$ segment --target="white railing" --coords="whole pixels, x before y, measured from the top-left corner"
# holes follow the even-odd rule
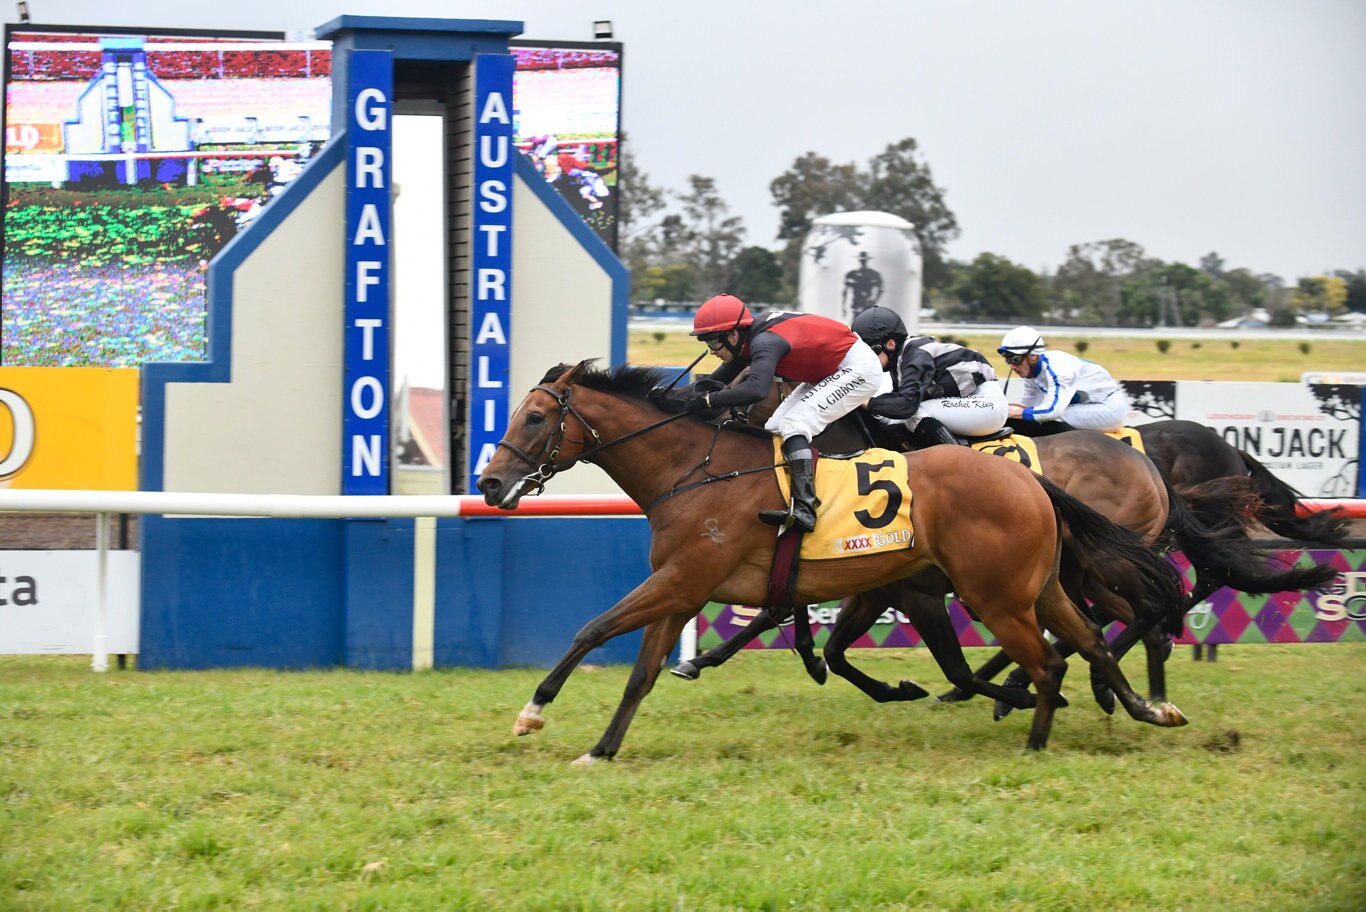
[[[493,516],[640,516],[640,508],[626,496],[550,495],[526,499],[514,512],[489,506],[479,496],[361,496],[261,494],[0,489],[0,512],[55,513],[91,513],[96,515],[97,589],[91,669],[97,672],[108,671],[108,580],[109,520],[110,514],[154,514],[278,518],[359,518]]]
[[[624,495],[546,495],[524,499],[516,510],[508,511],[487,505],[482,497],[466,495],[355,496],[111,491],[26,490],[0,489],[0,512],[23,512],[92,513],[96,515],[97,593],[92,669],[100,673],[108,670],[107,627],[107,587],[110,514],[150,514],[282,518],[356,518],[498,516],[521,517],[550,516],[641,516],[640,507]],[[1366,519],[1366,500],[1302,500],[1302,512],[1342,507],[1352,519]],[[696,622],[690,622],[680,642],[684,659],[696,654]]]

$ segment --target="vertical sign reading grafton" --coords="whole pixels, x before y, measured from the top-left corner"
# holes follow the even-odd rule
[[[390,235],[391,111],[393,76],[392,55],[385,51],[356,50],[351,53],[348,111],[349,152],[346,203],[346,289],[344,346],[345,369],[342,490],[345,495],[388,494],[388,398],[390,362],[389,291],[390,256],[387,240]]]
[[[475,65],[475,149],[472,277],[473,283],[470,400],[468,412],[471,465],[468,489],[474,491],[477,478],[491,459],[507,425],[508,409],[511,249],[511,196],[513,173],[512,85],[516,59],[510,55],[477,55]]]

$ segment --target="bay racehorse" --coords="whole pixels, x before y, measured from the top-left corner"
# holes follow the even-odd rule
[[[1044,475],[1106,517],[1132,529],[1148,542],[1168,544],[1184,551],[1195,566],[1219,566],[1227,584],[1255,594],[1323,586],[1336,573],[1327,565],[1302,568],[1268,568],[1259,552],[1229,517],[1245,512],[1257,498],[1246,484],[1219,482],[1193,488],[1186,497],[1177,494],[1141,452],[1097,431],[1077,431],[1036,439],[1037,451]],[[829,668],[879,701],[916,699],[928,693],[909,681],[894,687],[861,674],[845,657],[845,649],[870,629],[888,606],[895,606],[908,617],[955,688],[940,699],[961,700],[981,692],[998,699],[997,717],[1022,703],[987,683],[1010,663],[1002,652],[974,672],[969,670],[942,604],[950,586],[944,578],[924,574],[914,580],[899,581],[846,601],[822,653]],[[1163,661],[1171,646],[1166,634],[1179,634],[1183,612],[1156,619],[1163,629],[1145,633],[1135,622],[1137,612],[1123,593],[1141,592],[1131,577],[1132,566],[1069,549],[1062,570],[1062,584],[1074,603],[1089,600],[1103,618],[1125,622],[1128,633],[1110,646],[1120,656],[1140,633],[1147,647],[1150,700],[1165,700]],[[673,674],[695,679],[702,669],[719,665],[776,622],[764,611],[743,630],[714,648],[673,668]],[[1095,678],[1092,685],[1103,708],[1113,710],[1113,694]],[[1226,517],[1217,526],[1202,522],[1201,515]],[[1027,682],[1013,677],[1006,686],[1023,687]],[[1058,647],[1065,656],[1071,649],[1064,642]],[[1189,510],[1187,496],[1199,505]],[[815,676],[821,681],[824,669],[818,668]],[[849,444],[832,441],[839,448]]]
[[[757,520],[759,511],[785,508],[773,467],[774,449],[771,434],[712,426],[694,416],[669,413],[674,404],[656,393],[665,375],[659,370],[622,366],[607,373],[584,363],[553,367],[510,416],[506,434],[476,483],[488,504],[508,509],[578,460],[592,460],[643,509],[651,528],[651,575],[610,609],[585,624],[517,717],[513,731],[522,736],[544,727],[544,712],[586,653],[617,636],[644,627],[642,645],[619,706],[599,742],[576,762],[589,763],[616,755],[637,708],[653,686],[684,626],[710,600],[744,604],[765,603],[775,545],[774,529]],[[1102,674],[1133,718],[1163,726],[1185,725],[1185,717],[1171,703],[1152,704],[1130,689],[1099,631],[1070,602],[1058,580],[1064,523],[1075,548],[1131,560],[1151,601],[1175,606],[1180,600],[1180,582],[1171,567],[1128,530],[1114,524],[1019,465],[964,448],[942,447],[905,455],[915,536],[908,548],[827,561],[802,561],[793,599],[799,604],[840,598],[938,567],[1015,661],[1028,671],[1037,695],[1027,746],[1039,750],[1046,745],[1066,664],[1040,633],[1040,622],[1072,643]]]

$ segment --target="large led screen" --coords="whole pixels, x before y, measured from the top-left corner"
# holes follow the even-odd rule
[[[10,25],[6,30],[3,261],[3,295],[0,299],[0,364],[45,366],[133,366],[152,361],[195,361],[205,357],[205,280],[208,261],[237,233],[250,224],[331,135],[330,43],[287,43],[265,34],[170,34]]]
[[[10,24],[5,28],[3,241],[0,245],[0,364],[22,366],[137,366],[146,362],[199,361],[206,356],[206,279],[208,262],[238,233],[247,228],[331,136],[331,43],[285,41],[269,33],[195,33]],[[517,143],[549,183],[612,248],[616,247],[621,57],[620,44],[515,43],[514,112]]]
[[[620,135],[621,81],[621,45],[613,43],[569,43],[543,44],[513,41],[511,49],[518,61],[514,82],[514,141],[550,185],[571,204],[589,226],[615,251],[617,244],[617,187]]]

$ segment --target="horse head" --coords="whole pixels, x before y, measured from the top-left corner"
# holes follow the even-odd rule
[[[575,411],[571,403],[575,383],[593,363],[590,359],[571,366],[562,363],[548,371],[539,384],[529,392],[510,418],[503,438],[498,443],[494,454],[480,475],[476,485],[489,505],[512,510],[526,493],[538,493],[557,470],[556,462],[573,459],[584,451],[586,439],[595,433]],[[583,426],[584,433],[578,438],[570,437],[566,423],[572,414]]]

